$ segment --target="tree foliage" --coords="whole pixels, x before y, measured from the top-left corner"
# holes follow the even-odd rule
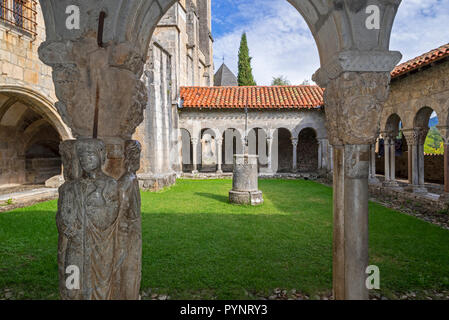
[[[444,154],[444,146],[443,139],[436,127],[432,127],[429,131],[425,142],[424,148],[424,152],[430,154]]]
[[[274,77],[273,77],[271,85],[274,86],[284,86],[291,85],[291,83],[286,77],[281,75],[282,76]]]
[[[257,85],[254,79],[252,72],[251,62],[252,58],[249,55],[249,49],[248,47],[246,33],[243,33],[242,35],[239,52],[238,57],[239,55],[238,68],[238,82],[239,86],[255,86]]]

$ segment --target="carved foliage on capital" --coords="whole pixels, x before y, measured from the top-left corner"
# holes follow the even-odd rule
[[[423,145],[425,142],[429,129],[430,128],[415,128],[411,130],[407,130],[403,131],[403,133],[406,139],[408,145]]]
[[[331,145],[356,144],[373,144],[378,135],[383,105],[388,97],[390,74],[386,72],[367,72],[363,73],[353,72],[346,72],[336,79],[331,81],[325,91],[324,97],[326,106],[326,123]]]
[[[140,80],[144,62],[142,58],[129,43],[109,44],[103,48],[98,46],[96,36],[92,33],[75,41],[56,41],[43,43],[39,49],[39,54],[42,61],[52,67],[56,94],[58,101],[56,106],[63,120],[72,130],[75,137],[91,137],[93,133],[95,111],[98,107],[98,137],[120,137],[126,140],[130,138],[139,124],[143,121],[143,114],[147,101],[147,94],[145,86]]]

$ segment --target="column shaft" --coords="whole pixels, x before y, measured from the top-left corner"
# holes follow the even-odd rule
[[[449,144],[445,144],[444,147],[444,190],[445,192],[449,193]]]
[[[391,152],[390,144],[390,140],[391,139],[387,138],[383,141],[385,141],[384,146],[385,167],[385,182],[389,182],[391,180],[390,167],[391,162],[390,161],[390,150]]]

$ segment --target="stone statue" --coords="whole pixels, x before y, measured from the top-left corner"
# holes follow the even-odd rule
[[[139,295],[141,276],[141,255],[142,251],[141,228],[141,212],[140,214],[141,201],[139,183],[136,173],[140,167],[140,162],[141,146],[138,141],[130,140],[125,142],[125,165],[126,171],[119,181],[120,205],[118,220],[117,243],[117,252],[115,264],[115,280],[114,299],[118,299],[135,300],[139,299]]]
[[[95,139],[81,139],[74,142],[63,142],[61,152],[65,166],[64,173],[67,181],[60,189],[60,197],[58,206],[57,223],[60,234],[59,252],[60,290],[62,299],[105,300],[113,298],[114,278],[114,268],[115,264],[117,228],[119,211],[119,187],[117,181],[105,174],[102,169],[106,159],[105,145],[102,141]],[[79,270],[79,288],[68,288],[66,281],[67,275],[67,268],[74,267]]]

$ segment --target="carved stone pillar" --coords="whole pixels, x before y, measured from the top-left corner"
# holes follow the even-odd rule
[[[293,138],[291,139],[292,143],[292,150],[293,148],[292,155],[292,172],[296,172],[297,170],[297,152],[298,142],[298,138]]]
[[[56,94],[58,101],[55,105],[64,122],[69,126],[76,141],[61,143],[61,154],[63,162],[75,172],[66,173],[67,181],[59,191],[57,220],[59,235],[58,261],[60,280],[60,294],[62,299],[138,299],[140,286],[141,233],[140,228],[140,198],[138,182],[136,175],[140,159],[140,145],[130,141],[137,127],[143,120],[143,112],[146,106],[147,95],[144,83],[140,81],[143,69],[144,57],[132,43],[127,42],[102,44],[96,33],[87,32],[82,36],[64,40],[60,38],[47,39],[38,50],[42,61],[52,67]],[[80,289],[69,289],[66,284],[67,272],[80,271]]]
[[[219,137],[216,139],[217,151],[217,174],[221,174],[223,173],[222,168],[222,150],[223,138]]]
[[[326,121],[330,142],[333,146],[334,176],[334,250],[333,278],[334,298],[339,299],[368,299],[368,290],[365,285],[366,277],[365,271],[368,264],[368,184],[370,153],[370,145],[374,144],[378,135],[378,129],[382,107],[388,95],[389,73],[385,72],[361,73],[347,71],[334,80],[330,81],[325,91]]]
[[[192,173],[195,174],[199,173],[198,172],[198,147],[199,139],[197,138],[192,138],[191,141],[192,143],[193,153],[192,157],[193,161],[193,169]]]

